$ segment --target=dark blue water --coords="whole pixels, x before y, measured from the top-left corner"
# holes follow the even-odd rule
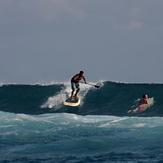
[[[63,106],[62,103],[66,98],[70,91],[70,84],[64,83],[44,86],[42,85],[4,85],[0,87],[0,162],[7,163],[9,162],[14,163],[18,162],[23,163],[36,162],[40,163],[59,162],[84,162],[131,162],[163,162],[163,143],[162,139],[163,135],[163,112],[162,108],[163,104],[162,98],[163,90],[163,84],[131,84],[108,82],[104,82],[102,86],[98,89],[84,85],[81,86],[81,106],[72,108]],[[145,92],[155,99],[154,105],[142,113],[130,115],[126,112],[135,102]]]
[[[69,85],[65,83],[61,84],[49,85],[45,86],[37,85],[3,85],[0,89],[0,110],[2,111],[14,113],[37,114],[57,112],[62,113],[62,112],[79,114],[80,115],[101,115],[128,116],[127,111],[134,103],[137,99],[141,97],[146,92],[149,96],[154,97],[155,103],[152,107],[142,114],[136,116],[163,116],[163,104],[162,100],[163,94],[163,84],[130,84],[110,82],[104,82],[102,86],[98,89],[84,85],[81,86],[82,88],[80,95],[82,100],[82,104],[80,107],[72,108],[63,106],[62,104],[71,90]]]

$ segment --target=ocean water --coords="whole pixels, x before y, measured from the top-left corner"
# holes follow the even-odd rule
[[[113,162],[163,162],[163,143],[162,139],[163,135],[163,103],[162,99],[163,95],[163,84],[134,84],[110,82],[103,82],[99,89],[82,84],[80,95],[82,102],[80,107],[67,107],[63,106],[63,102],[70,92],[70,85],[67,83],[60,83],[49,85],[11,85],[2,85],[0,88],[0,163],[7,163],[68,163]],[[142,113],[132,114],[126,112],[134,105],[136,100],[140,98],[145,93],[154,98],[154,105]]]

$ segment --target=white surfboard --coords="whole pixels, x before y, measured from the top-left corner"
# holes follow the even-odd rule
[[[77,98],[73,98],[71,99],[70,97],[67,99],[66,100],[64,103],[65,106],[69,106],[73,107],[81,105],[80,104],[80,98],[79,97]]]
[[[143,112],[149,108],[154,104],[154,98],[153,97],[148,99],[147,100],[148,104],[142,104],[133,109],[128,110],[128,113],[139,113]]]

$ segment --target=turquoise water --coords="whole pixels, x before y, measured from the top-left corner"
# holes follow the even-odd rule
[[[0,87],[0,158],[0,162],[24,163],[29,162],[43,163],[56,162],[84,162],[140,162],[163,162],[163,143],[162,139],[163,133],[162,101],[161,101],[163,85],[161,84],[131,84],[108,82],[104,82],[100,89],[96,89],[83,85],[81,88],[82,103],[80,107],[71,108],[62,106],[62,103],[69,91],[69,86],[67,83],[50,85],[4,85]],[[147,93],[156,100],[153,106],[143,113],[132,115],[127,114],[128,109],[143,93]]]

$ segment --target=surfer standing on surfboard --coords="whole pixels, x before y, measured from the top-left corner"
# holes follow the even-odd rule
[[[77,96],[80,90],[80,88],[79,84],[80,80],[84,80],[84,81],[86,85],[86,80],[84,76],[84,71],[80,71],[78,74],[74,75],[71,79],[71,89],[72,87],[71,97],[69,98],[77,98]],[[76,89],[76,93],[75,90],[75,88]],[[75,95],[74,94],[75,91]]]

